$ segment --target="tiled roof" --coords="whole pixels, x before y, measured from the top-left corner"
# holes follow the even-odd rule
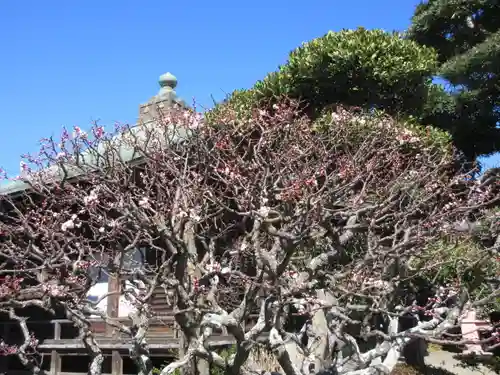
[[[170,73],[165,73],[159,77],[160,90],[157,95],[153,96],[147,103],[140,105],[138,123],[133,127],[130,130],[138,140],[146,139],[146,134],[145,129],[154,124],[157,119],[156,112],[158,108],[171,107],[175,105],[187,106],[183,100],[178,97],[174,89],[177,85],[177,78]],[[96,151],[90,150],[85,151],[81,154],[82,160],[82,167],[71,166],[64,172],[61,167],[55,165],[44,171],[44,178],[46,175],[48,183],[52,179],[55,181],[65,178],[75,178],[97,168],[99,163],[98,156],[103,153],[110,143],[109,141],[97,147]],[[29,184],[19,179],[9,181],[0,187],[0,195],[9,195],[19,193],[29,188]],[[114,138],[120,143],[118,144],[120,159],[124,162],[130,162],[140,158],[140,156],[134,148],[123,142],[119,142],[119,138]],[[187,133],[180,129],[176,129],[176,134],[172,135],[171,140],[174,141],[184,138]]]

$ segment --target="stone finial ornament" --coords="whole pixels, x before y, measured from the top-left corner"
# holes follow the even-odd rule
[[[176,94],[175,93],[174,89],[176,88],[178,81],[177,83],[177,78],[169,72],[166,73],[161,75],[159,78],[160,92],[159,90],[158,97],[160,98],[167,97],[171,97]]]

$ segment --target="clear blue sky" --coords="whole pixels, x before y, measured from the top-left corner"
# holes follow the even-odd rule
[[[20,153],[37,151],[37,142],[41,137],[58,134],[63,125],[88,128],[92,120],[100,119],[104,125],[116,122],[135,122],[139,106],[158,91],[157,76],[169,70],[179,79],[178,94],[190,102],[194,96],[202,105],[210,105],[212,95],[219,99],[236,88],[246,88],[285,61],[289,51],[303,42],[322,35],[329,30],[359,27],[402,30],[406,28],[417,0],[316,0],[302,1],[294,0],[210,1],[194,0],[190,1],[84,0],[77,1],[1,0],[0,5],[0,45],[1,49],[0,78],[0,164],[13,174],[18,173]]]

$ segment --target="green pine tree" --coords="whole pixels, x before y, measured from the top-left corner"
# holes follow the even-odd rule
[[[408,37],[422,45],[434,48],[438,54],[439,67],[438,74],[451,84],[451,91],[446,91],[439,86],[435,86],[427,104],[424,122],[435,124],[451,132],[456,143],[470,159],[500,151],[500,131],[498,127],[500,116],[499,106],[500,98],[500,0],[426,0],[418,5],[412,19],[412,24],[408,31]]]

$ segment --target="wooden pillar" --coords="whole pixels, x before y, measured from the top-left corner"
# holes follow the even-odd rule
[[[117,293],[111,295],[107,297],[107,313],[108,317],[113,318],[118,318],[119,314],[119,298],[121,294]],[[116,292],[120,292],[120,285],[119,278],[114,276],[110,275],[108,283],[108,293]],[[106,335],[111,336],[113,332],[113,327],[108,325],[106,328]]]
[[[58,350],[52,350],[51,353],[51,359],[50,374],[53,375],[59,375],[61,371],[61,367],[62,363],[61,355],[56,351]],[[61,325],[59,322],[55,322],[54,325],[54,340],[60,340],[61,338]]]
[[[112,358],[111,356],[112,364],[111,375],[123,375],[123,360],[119,351],[114,350],[116,351],[112,351]]]
[[[186,340],[183,332],[180,328],[176,322],[175,325],[175,335],[177,339],[179,347],[178,352],[178,356],[180,360],[185,354]]]
[[[177,322],[175,322],[174,325],[175,335],[177,339],[178,345],[178,359],[182,359],[185,356],[186,352],[186,339],[184,333],[180,327],[179,326]],[[185,367],[181,367],[180,369],[180,373],[181,375],[185,375],[189,374],[189,370],[187,372]]]
[[[119,305],[120,295],[121,294],[117,293],[112,295],[108,296],[107,307],[107,315],[111,318],[119,318]],[[115,350],[116,351],[112,351],[111,357],[112,363],[111,375],[123,375],[123,361],[119,352]],[[120,281],[118,277],[110,276],[108,283],[108,292],[120,292]],[[111,336],[115,339],[119,339],[119,334],[115,332],[113,327],[107,324],[106,331],[106,335]]]

